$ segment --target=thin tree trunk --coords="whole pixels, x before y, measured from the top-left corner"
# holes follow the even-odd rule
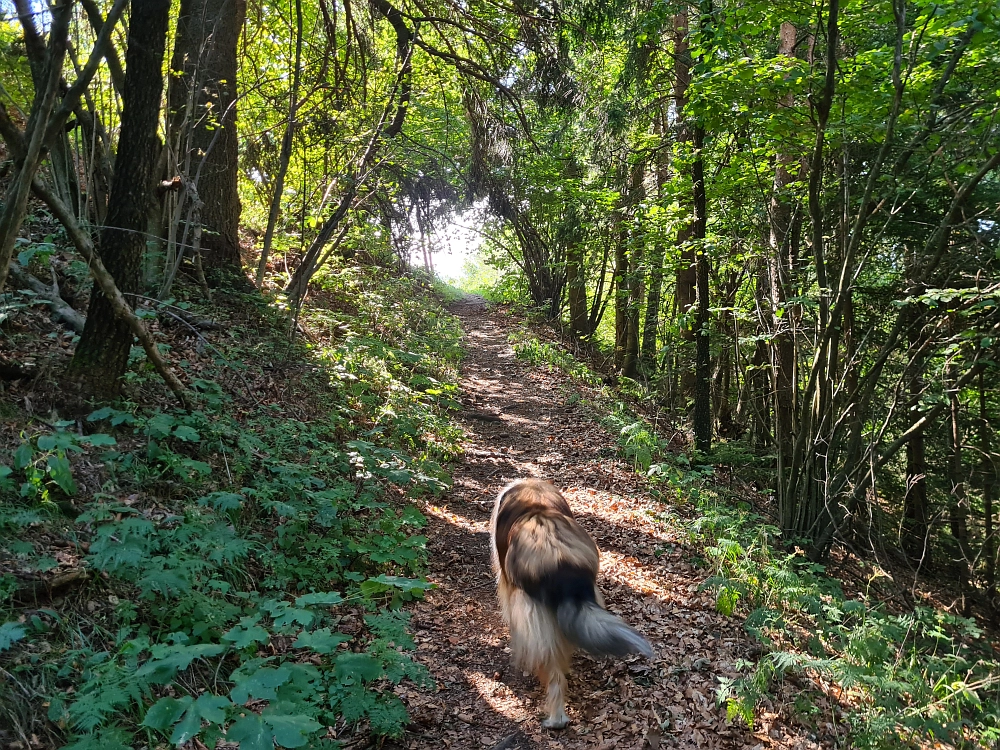
[[[242,275],[238,228],[241,207],[237,187],[238,143],[236,116],[237,47],[246,11],[246,0],[182,0],[178,17],[175,43],[171,63],[169,124],[171,132],[184,134],[182,152],[177,155],[179,163],[187,163],[189,154],[199,170],[197,189],[205,203],[200,213],[203,226],[203,259],[213,277],[237,278]]]
[[[291,156],[296,124],[301,68],[301,59],[303,40],[303,24],[301,0],[295,0],[296,36],[296,45],[292,84],[290,95],[288,120],[283,138],[269,214],[262,250],[255,281],[257,288],[261,287],[266,270],[275,228],[280,212],[284,183]]]
[[[641,358],[643,369],[650,375],[655,373],[657,366],[657,344],[663,280],[663,264],[665,248],[658,234],[649,257],[649,278],[641,346]],[[669,150],[661,143],[654,162],[658,193],[661,199],[669,178],[668,167]],[[661,111],[655,121],[655,133],[660,139],[664,138],[664,115]]]
[[[812,227],[812,247],[816,280],[819,289],[818,346],[810,377],[808,403],[803,405],[802,415],[788,470],[779,477],[778,485],[779,515],[782,527],[787,533],[813,540],[826,538],[835,521],[829,502],[827,475],[829,445],[823,432],[831,427],[829,423],[833,388],[830,372],[832,352],[830,348],[830,290],[825,249],[825,216],[823,188],[826,128],[833,102],[839,44],[839,14],[840,0],[830,0],[827,10],[826,33],[826,61],[823,87],[814,102],[815,140],[809,167],[809,210]],[[824,543],[809,551],[816,555]]]
[[[950,362],[946,369],[946,376],[949,392],[949,436],[950,450],[948,466],[948,475],[951,486],[950,521],[951,532],[957,544],[957,569],[960,582],[963,614],[968,617],[971,604],[969,599],[971,578],[971,554],[968,525],[969,503],[965,474],[963,468],[962,452],[961,409],[957,370],[954,362]]]
[[[113,86],[120,95],[124,88],[124,70],[116,47],[112,43],[106,50],[105,57]],[[81,0],[81,4],[86,12],[90,23],[95,33],[100,35],[107,21],[102,15],[96,0]]]
[[[984,380],[984,374],[980,371],[978,384],[979,396],[979,415],[980,447],[982,455],[981,471],[982,475],[984,526],[983,558],[985,562],[984,581],[986,585],[988,599],[995,607],[996,603],[996,581],[997,549],[994,526],[994,499],[997,475],[995,457],[992,451],[992,432],[988,414],[987,395]]]
[[[566,250],[567,256],[566,273],[571,331],[580,336],[589,335],[587,295],[583,245],[574,237],[569,243]]]
[[[906,487],[903,512],[902,547],[910,559],[918,563],[919,568],[927,569],[932,563],[929,530],[930,515],[926,477],[926,451],[923,431],[914,434],[906,444]],[[922,336],[920,327],[914,320],[909,329],[909,340],[912,356],[907,377],[909,412],[917,420],[920,416],[918,409],[925,385],[923,377],[924,358],[921,352]]]
[[[785,471],[790,461],[794,439],[794,416],[796,410],[795,367],[796,359],[794,327],[794,317],[787,303],[791,295],[794,258],[791,250],[793,207],[786,192],[792,178],[789,168],[796,160],[794,155],[780,152],[776,157],[777,164],[775,170],[770,207],[770,221],[768,265],[770,274],[773,348],[772,360],[775,431],[779,476]],[[792,23],[782,22],[780,29],[778,55],[793,58],[797,29]],[[794,104],[794,95],[790,93],[783,98],[782,105],[791,108]]]
[[[623,352],[621,372],[623,376],[633,378],[637,376],[639,349],[639,333],[640,307],[642,292],[642,280],[640,270],[642,256],[643,238],[633,219],[636,207],[641,203],[644,197],[644,186],[645,166],[641,161],[633,165],[630,175],[625,220],[628,227],[626,246],[626,272],[623,280],[624,286],[624,327]]]
[[[681,344],[677,357],[681,395],[687,399],[695,399],[697,383],[696,369],[692,365],[692,351],[695,347],[695,325],[691,318],[696,301],[697,274],[695,248],[691,240],[694,235],[694,219],[678,228],[676,243],[680,249],[680,260],[675,279],[675,296]],[[692,130],[684,114],[691,77],[691,64],[688,40],[688,12],[685,6],[674,17],[674,66],[673,97],[679,124],[677,135],[677,144],[682,153],[692,139]]]
[[[108,214],[108,221],[101,234],[101,256],[122,295],[139,294],[148,207],[154,196],[154,169],[159,143],[157,134],[162,94],[162,67],[170,4],[170,0],[133,0],[126,56],[126,73],[121,126]],[[85,327],[71,363],[70,372],[77,376],[87,394],[103,399],[116,397],[120,393],[121,378],[127,368],[133,333],[127,321],[116,313],[114,302],[105,296],[100,284],[95,284]]]
[[[332,238],[353,204],[359,189],[371,176],[372,166],[384,142],[397,136],[401,131],[408,110],[412,87],[412,69],[413,35],[400,11],[386,0],[371,0],[374,6],[393,28],[397,45],[397,61],[400,65],[392,95],[388,100],[369,141],[350,177],[350,186],[333,212],[323,224],[317,236],[311,244],[284,291],[294,300],[299,301],[304,297],[309,282],[319,266],[317,262],[325,246]],[[389,122],[389,116],[394,106],[395,112]]]
[[[696,449],[707,454],[711,449],[713,426],[711,399],[711,375],[709,261],[705,242],[707,234],[707,199],[704,175],[703,151],[705,132],[699,123],[693,130],[694,158],[692,164],[692,175],[695,215],[693,230],[693,240],[697,243],[696,266],[697,307],[696,328],[696,381],[693,425]]]
[[[625,349],[627,344],[628,328],[628,238],[624,211],[620,211],[618,219],[618,225],[616,229],[617,239],[615,250],[614,283],[615,317],[615,362],[620,369],[624,363]]]

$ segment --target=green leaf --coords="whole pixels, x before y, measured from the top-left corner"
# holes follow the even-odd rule
[[[169,697],[161,698],[147,711],[141,725],[164,732],[172,725],[179,720],[185,709],[193,703],[191,696],[185,696],[180,699]]]
[[[199,716],[207,721],[218,724],[223,723],[226,719],[226,713],[225,709],[232,706],[232,702],[225,696],[214,695],[209,693],[204,693],[198,697],[193,708],[197,711]]]
[[[401,521],[406,524],[420,528],[426,525],[427,521],[426,517],[413,505],[407,505],[404,509],[401,515]]]
[[[427,581],[383,574],[363,582],[360,587],[363,594],[369,596],[393,589],[397,589],[405,593],[416,593],[420,594],[435,587],[433,583]]]
[[[352,636],[337,632],[332,632],[330,628],[322,628],[312,632],[302,632],[292,645],[297,648],[307,648],[320,654],[332,653],[341,644],[351,640]]]
[[[312,622],[315,616],[312,612],[306,609],[291,607],[287,602],[272,600],[262,603],[261,607],[271,615],[274,621],[274,625],[280,628],[295,623],[297,623],[305,627],[309,626]]]
[[[168,414],[159,413],[155,415],[146,422],[146,433],[150,436],[156,438],[162,438],[166,437],[170,434],[171,430],[177,423],[176,418]]]
[[[338,592],[335,591],[331,592],[316,592],[297,597],[295,601],[296,606],[301,608],[313,606],[326,607],[335,605],[343,601],[343,596]]]
[[[16,622],[5,622],[0,628],[0,652],[8,650],[17,642],[26,636],[26,632],[21,624]]]
[[[198,734],[201,729],[201,718],[193,707],[186,712],[183,719],[175,726],[170,739],[171,743],[178,747],[186,743]]]
[[[28,442],[24,442],[13,452],[14,466],[15,470],[22,470],[32,462],[35,452],[33,446]]]
[[[227,649],[224,645],[208,644],[180,645],[174,644],[160,644],[151,648],[154,657],[136,671],[136,676],[144,678],[155,684],[165,684],[173,678],[177,672],[186,670],[195,659],[219,655]]]
[[[264,711],[263,718],[271,729],[275,742],[282,747],[291,748],[299,747],[307,743],[306,735],[311,734],[323,728],[321,724],[306,716],[271,713],[271,708]]]
[[[409,716],[405,706],[399,698],[392,694],[378,696],[374,705],[368,712],[368,717],[373,731],[377,734],[382,735],[399,736],[408,720]]]
[[[185,442],[199,442],[201,438],[198,432],[189,426],[185,425],[178,425],[173,432],[173,436]]]
[[[73,478],[69,462],[65,456],[53,455],[48,458],[47,462],[48,472],[52,480],[69,496],[77,492],[77,484]]]
[[[379,660],[367,653],[358,653],[349,652],[338,655],[335,662],[335,675],[342,681],[346,680],[370,682],[381,677],[383,673],[383,667]]]
[[[283,666],[276,668],[262,667],[252,674],[237,681],[230,694],[230,698],[235,704],[242,705],[252,698],[260,700],[270,700],[276,698],[276,689],[287,682],[291,676],[289,668]]]
[[[227,730],[226,737],[230,741],[239,743],[240,750],[273,750],[273,736],[270,730],[259,715],[251,713],[238,720]]]
[[[87,417],[87,421],[99,421],[105,419],[118,411],[109,407],[104,407],[93,412]]]
[[[96,433],[78,438],[78,441],[93,446],[112,446],[118,444],[115,438],[109,435],[101,433]]]
[[[239,624],[233,627],[222,636],[223,639],[231,642],[235,648],[242,649],[256,642],[265,643],[269,640],[270,636],[267,630],[257,624],[260,619],[260,615],[256,615],[252,617],[245,617],[240,620]]]
[[[241,495],[235,493],[220,491],[216,491],[200,498],[197,502],[201,505],[210,505],[215,509],[223,512],[240,508],[245,498]]]

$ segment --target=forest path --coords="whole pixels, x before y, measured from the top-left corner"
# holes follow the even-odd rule
[[[434,692],[401,687],[398,691],[411,712],[412,725],[398,747],[504,750],[547,748],[710,748],[819,747],[806,739],[791,737],[767,713],[753,732],[726,723],[724,710],[715,707],[716,675],[734,675],[733,663],[749,646],[740,621],[716,614],[713,595],[697,590],[705,575],[689,563],[698,550],[686,544],[668,524],[655,519],[665,507],[648,496],[642,478],[616,456],[616,441],[589,416],[579,398],[588,399],[587,389],[564,374],[518,361],[508,341],[508,323],[478,298],[469,297],[451,307],[464,324],[466,353],[461,375],[463,411],[457,416],[465,432],[464,455],[454,468],[454,486],[448,495],[425,505],[431,580],[439,587],[412,608],[418,660],[427,666],[439,688]],[[596,660],[578,652],[569,680],[568,711],[572,723],[557,733],[540,727],[543,695],[536,680],[509,666],[508,634],[498,612],[490,563],[488,524],[494,498],[502,487],[518,477],[548,478],[565,494],[578,520],[596,540],[602,554],[600,584],[610,608],[647,636],[656,655],[652,662],[636,657],[626,661]]]

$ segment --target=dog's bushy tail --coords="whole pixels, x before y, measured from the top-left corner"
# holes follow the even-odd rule
[[[624,623],[621,619],[599,606],[594,600],[565,599],[556,606],[556,619],[560,629],[569,640],[579,647],[595,655],[621,657],[629,654],[638,653],[652,659],[653,653],[649,644],[642,635]]]

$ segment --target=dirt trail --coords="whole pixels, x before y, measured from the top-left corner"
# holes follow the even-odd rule
[[[716,615],[712,595],[697,590],[704,574],[689,563],[697,551],[675,537],[669,526],[652,518],[665,509],[645,494],[642,480],[615,455],[615,439],[596,425],[579,401],[585,390],[561,373],[533,367],[515,358],[502,317],[488,311],[482,300],[472,297],[451,308],[463,321],[467,353],[462,370],[462,425],[466,433],[464,458],[454,469],[454,486],[448,496],[424,508],[429,523],[430,577],[439,587],[414,607],[412,623],[418,645],[417,658],[431,670],[439,691],[399,690],[414,720],[401,747],[504,750],[546,748],[710,748],[819,747],[766,715],[754,732],[727,723],[713,700],[717,675],[733,675],[733,664],[749,647],[739,622]],[[535,679],[510,668],[506,633],[497,609],[489,558],[488,521],[494,497],[506,483],[523,476],[546,477],[563,491],[581,524],[594,536],[602,552],[601,585],[610,609],[648,636],[657,657],[651,662],[635,657],[627,662],[575,657],[569,684],[568,711],[572,721],[566,730],[553,732],[540,727],[543,695]]]

